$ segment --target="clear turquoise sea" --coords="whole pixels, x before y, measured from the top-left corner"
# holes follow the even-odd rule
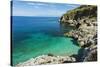
[[[77,44],[75,40],[74,39],[63,36],[63,32],[60,27],[59,20],[58,22],[59,18],[60,17],[30,17],[16,16],[12,16],[12,59],[13,65],[17,64],[21,62],[23,62],[31,58],[34,58],[40,55],[49,54],[49,53],[55,55],[59,55],[63,56],[68,55],[77,54],[77,53],[80,48],[81,47],[76,46]]]

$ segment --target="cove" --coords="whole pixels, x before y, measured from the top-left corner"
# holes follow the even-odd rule
[[[77,43],[73,43],[74,39],[67,37],[63,36],[63,32],[61,31],[60,24],[58,21],[59,19],[59,17],[28,17],[12,16],[13,19],[12,20],[13,24],[12,22],[12,59],[13,65],[17,64],[21,62],[23,62],[31,58],[34,58],[41,55],[51,54],[56,55],[64,56],[69,55],[69,56],[73,54],[77,54],[79,49],[81,48],[77,46],[76,47]]]

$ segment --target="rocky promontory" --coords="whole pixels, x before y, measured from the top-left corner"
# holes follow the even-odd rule
[[[83,5],[75,9],[69,11],[63,15],[60,19],[60,23],[62,28],[65,28],[70,27],[70,31],[67,31],[63,29],[61,30],[64,30],[64,35],[67,36],[72,37],[77,40],[78,43],[82,50],[83,49],[85,50],[81,52],[83,53],[81,57],[77,58],[80,60],[81,58],[81,61],[96,61],[97,59],[97,6],[93,5]]]

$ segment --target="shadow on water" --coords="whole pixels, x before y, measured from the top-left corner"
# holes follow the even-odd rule
[[[70,56],[75,57],[77,62],[82,62],[84,59],[84,51],[86,50],[82,47],[78,50],[78,54],[74,54]],[[78,40],[73,39],[71,40],[73,44],[74,45],[79,47],[79,45],[77,41]]]
[[[74,54],[70,56],[73,57],[75,57],[77,62],[82,62],[84,59],[84,53],[85,49],[84,48],[80,48],[78,52],[78,54]]]
[[[73,39],[71,40],[73,44],[74,45],[79,47],[79,45],[77,41],[78,40]]]
[[[85,49],[84,48],[80,48],[82,49],[79,49],[77,59],[78,62],[82,62],[84,59],[84,53]]]
[[[64,23],[60,23],[60,28],[63,33],[65,33],[75,29],[75,27],[73,26],[68,25],[70,24]]]

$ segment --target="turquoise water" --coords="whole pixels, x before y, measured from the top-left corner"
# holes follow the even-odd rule
[[[12,56],[13,64],[17,64],[21,62],[23,62],[33,57],[34,58],[40,55],[49,54],[49,53],[55,55],[59,55],[63,56],[68,55],[77,54],[78,50],[81,49],[77,46],[77,43],[73,43],[73,41],[76,41],[71,38],[65,37],[64,37],[62,32],[60,28],[60,26],[58,20],[60,18],[56,17],[13,17],[13,25],[12,23],[13,27],[12,32],[13,36],[12,41],[12,53],[13,51]]]

